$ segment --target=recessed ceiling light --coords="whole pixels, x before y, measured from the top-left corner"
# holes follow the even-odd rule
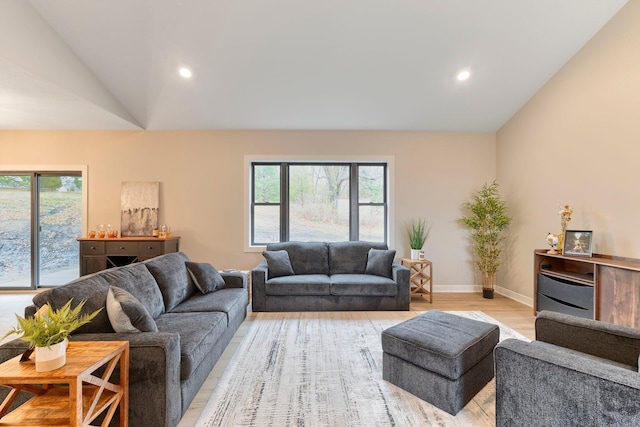
[[[180,76],[186,79],[190,79],[192,76],[192,72],[189,68],[183,67],[182,66],[179,70],[179,72]]]
[[[460,81],[464,81],[467,80],[470,76],[470,71],[468,70],[462,70],[464,71],[460,71],[457,75],[457,79]]]

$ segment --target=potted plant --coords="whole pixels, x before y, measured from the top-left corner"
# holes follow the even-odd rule
[[[511,219],[508,215],[507,205],[500,195],[497,182],[495,181],[491,184],[485,183],[482,188],[474,193],[470,201],[464,204],[466,215],[459,219],[461,223],[470,229],[470,234],[473,241],[473,251],[475,255],[475,262],[482,275],[483,298],[493,298],[495,276],[501,264],[502,243],[505,237],[505,232],[510,224]]]
[[[419,259],[419,253],[422,249],[426,240],[430,233],[430,226],[428,226],[426,220],[422,219],[417,219],[419,220],[414,220],[408,225],[407,230],[411,252],[411,259]]]
[[[29,343],[31,352],[35,348],[35,355],[36,371],[41,372],[56,369],[66,364],[66,355],[67,337],[76,329],[92,320],[102,309],[97,310],[90,314],[79,314],[86,301],[81,301],[75,308],[71,308],[72,300],[69,300],[64,306],[57,310],[52,310],[47,303],[32,317],[26,318],[16,315],[18,326],[12,328],[3,338],[13,334],[21,334],[21,339]]]

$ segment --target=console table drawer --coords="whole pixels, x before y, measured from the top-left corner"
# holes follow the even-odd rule
[[[163,254],[164,250],[162,242],[158,241],[159,242],[138,242],[138,253],[141,258],[149,258],[157,256]]]
[[[137,255],[138,251],[138,242],[131,242],[115,241],[113,242],[106,242],[106,248],[107,254],[112,255]]]
[[[586,309],[568,304],[562,301],[556,300],[538,292],[537,298],[538,308],[539,311],[546,310],[567,314],[588,319],[594,319],[594,313],[593,309]]]
[[[593,312],[594,290],[593,286],[587,286],[571,283],[560,279],[549,277],[543,274],[539,274],[538,279],[538,293],[546,296],[561,303],[579,308]]]
[[[81,253],[88,255],[103,255],[105,252],[105,242],[101,241],[82,241],[81,244]]]

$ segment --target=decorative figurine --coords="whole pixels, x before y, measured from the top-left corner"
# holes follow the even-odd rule
[[[559,237],[551,233],[548,233],[546,239],[548,243],[551,247],[552,248],[546,252],[549,254],[558,254],[557,247],[558,249]]]

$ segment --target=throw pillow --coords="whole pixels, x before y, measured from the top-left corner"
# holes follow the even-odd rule
[[[222,276],[214,266],[208,263],[200,263],[188,261],[185,264],[190,275],[197,288],[204,294],[218,290],[225,287],[225,282]]]
[[[115,332],[124,333],[147,332],[157,332],[158,330],[156,323],[144,306],[131,294],[120,287],[110,286],[108,292],[106,302],[106,310],[111,324]]]
[[[373,248],[369,250],[365,274],[381,276],[392,279],[392,265],[396,252],[395,250],[381,250]]]
[[[268,277],[273,278],[285,276],[290,276],[295,274],[292,267],[288,253],[286,250],[280,250],[276,251],[265,251],[262,253],[265,258],[267,262],[268,270]]]

